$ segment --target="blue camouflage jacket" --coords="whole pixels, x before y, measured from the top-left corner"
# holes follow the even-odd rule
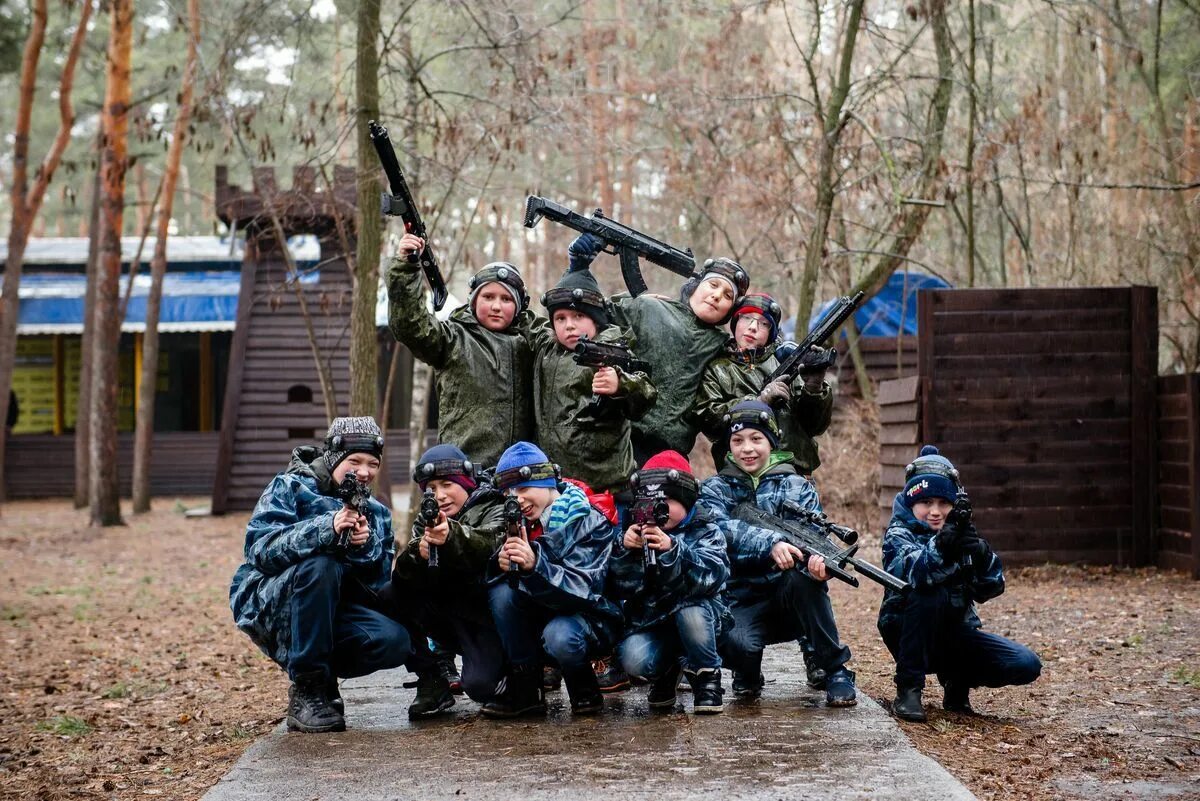
[[[277,475],[262,493],[246,529],[243,564],[237,569],[230,587],[230,604],[237,626],[277,663],[286,665],[291,634],[290,593],[296,565],[316,555],[332,555],[349,567],[352,575],[368,589],[377,592],[386,585],[395,549],[389,509],[372,497],[368,513],[370,537],[364,547],[352,549],[336,547],[333,517],[344,505],[334,494],[333,480],[320,457],[322,449],[310,446],[296,449],[286,471]]]
[[[817,493],[811,482],[798,474],[791,462],[791,453],[776,452],[772,454],[773,464],[757,478],[752,477],[735,465],[727,463],[720,472],[702,483],[699,503],[717,521],[726,539],[732,575],[728,588],[731,592],[747,592],[762,589],[781,575],[770,555],[771,549],[783,538],[776,532],[758,527],[731,517],[734,507],[743,502],[753,503],[761,510],[779,517],[788,518],[784,504],[789,501],[805,509],[820,511],[821,507]]]
[[[902,493],[898,493],[893,503],[893,514],[883,538],[882,548],[884,569],[891,574],[908,582],[912,592],[929,592],[944,587],[949,593],[952,606],[962,609],[962,621],[973,628],[979,628],[981,623],[975,609],[975,602],[984,602],[1002,594],[1005,588],[1002,564],[998,556],[990,552],[988,565],[967,568],[944,558],[938,547],[937,537],[931,528],[917,520],[910,509],[903,503]],[[898,625],[904,602],[904,595],[886,588],[877,623],[881,630]]]
[[[658,554],[658,570],[653,581],[647,585],[643,550],[624,548],[622,530],[613,543],[609,579],[609,595],[623,601],[628,634],[656,626],[684,607],[702,605],[709,606],[718,622],[717,633],[732,626],[732,617],[721,596],[730,571],[725,541],[720,529],[707,512],[697,506],[676,528],[666,532],[672,539],[672,548]]]
[[[536,559],[532,572],[520,572],[519,590],[557,614],[584,614],[615,629],[620,625],[621,613],[617,605],[603,594],[615,528],[603,514],[591,506],[584,492],[572,484],[559,482],[560,497],[542,514],[543,533],[530,543]],[[505,574],[500,571],[497,556],[493,555],[488,566],[488,584],[505,580]]]

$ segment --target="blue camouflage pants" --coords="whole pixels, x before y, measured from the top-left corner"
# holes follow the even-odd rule
[[[683,667],[692,672],[708,669],[719,669],[722,665],[717,649],[717,621],[712,610],[706,605],[694,605],[681,608],[663,622],[653,627],[628,636],[619,646],[618,653],[623,667],[628,674],[652,680],[663,675],[682,661]]]

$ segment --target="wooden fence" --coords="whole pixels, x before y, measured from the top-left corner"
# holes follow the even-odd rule
[[[1200,374],[1194,374],[1163,376],[1158,379],[1158,466],[1157,473],[1158,487],[1157,500],[1158,526],[1156,544],[1158,566],[1187,571],[1195,578],[1200,578]]]
[[[919,442],[936,444],[958,467],[975,506],[981,528],[1009,563],[1056,561],[1128,565],[1151,564],[1156,477],[1154,408],[1157,355],[1157,296],[1153,287],[1091,289],[942,290],[919,293]]]
[[[864,337],[859,339],[859,350],[871,382],[878,388],[885,381],[911,376],[917,374],[917,336],[902,336],[898,337]],[[838,382],[839,395],[861,397],[853,363],[844,340],[838,345],[839,357],[835,372]]]

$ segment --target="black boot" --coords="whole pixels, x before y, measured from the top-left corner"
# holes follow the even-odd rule
[[[610,693],[621,692],[628,689],[631,684],[631,680],[615,657],[611,655],[595,660],[591,664],[601,693]]]
[[[697,714],[715,714],[723,711],[723,690],[721,684],[721,669],[706,669],[696,672],[685,670],[684,674],[692,688],[693,696],[693,711]]]
[[[944,687],[943,709],[948,712],[970,715],[976,714],[969,701],[969,689],[966,685],[955,683],[946,683]]]
[[[344,706],[344,702],[340,694],[339,684],[337,678],[331,675],[329,678],[327,688],[327,696],[333,709],[339,714],[344,716],[345,712]]]
[[[289,702],[287,724],[289,730],[310,733],[321,733],[345,731],[345,718],[333,708],[327,696],[325,672],[317,671],[296,676],[289,690]]]
[[[900,719],[913,722],[926,722],[927,718],[923,708],[922,699],[922,687],[899,687],[892,708],[893,714]]]
[[[455,699],[451,691],[449,683],[440,671],[418,676],[416,697],[408,709],[408,716],[412,720],[434,717],[446,711],[455,704]]]
[[[436,651],[435,655],[440,673],[446,680],[449,686],[451,693],[458,695],[463,693],[461,677],[456,665],[455,656],[452,652]]]
[[[651,681],[647,698],[649,707],[653,709],[673,709],[676,703],[677,694],[676,689],[680,679],[681,667],[677,662],[661,675]]]
[[[747,699],[754,699],[760,697],[765,683],[764,675],[760,672],[754,680],[750,680],[747,675],[736,671],[733,674],[732,690],[735,697]]]
[[[815,651],[804,648],[803,653],[804,661],[806,669],[806,677],[808,686],[815,690],[821,690],[826,689],[827,676],[827,672],[822,668],[817,665]]]
[[[547,665],[543,667],[542,682],[543,689],[547,691],[554,691],[561,689],[562,679],[562,673],[555,667]]]
[[[546,711],[542,683],[542,670],[539,664],[513,666],[505,680],[505,689],[496,699],[488,702],[481,707],[481,711],[485,716],[497,718],[515,718],[520,716],[533,714],[544,715]]]
[[[563,670],[563,678],[568,694],[573,714],[580,715],[597,713],[603,709],[603,698],[599,681],[590,662],[581,668],[570,670]]]

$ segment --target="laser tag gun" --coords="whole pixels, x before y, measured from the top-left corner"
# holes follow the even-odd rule
[[[426,228],[403,175],[386,128],[373,120],[368,122],[369,135],[388,180],[391,191],[383,193],[381,199],[382,211],[385,215],[401,217],[406,231],[425,240],[425,248],[419,253],[408,254],[409,263],[419,263],[430,287],[434,311],[443,307],[448,297],[448,291],[437,261],[430,246]]]
[[[811,511],[793,504],[786,504],[787,512],[796,516],[796,520],[787,520],[767,513],[748,503],[741,503],[734,508],[732,516],[757,527],[777,532],[783,540],[802,551],[806,558],[815,554],[825,559],[827,573],[854,587],[859,587],[858,578],[845,569],[848,564],[858,573],[889,589],[903,592],[909,587],[908,583],[865,561],[856,558],[858,534],[854,530],[831,523],[823,513]],[[841,547],[830,540],[831,536],[837,537],[846,547]]]
[[[613,343],[603,343],[595,342],[582,335],[574,347],[573,359],[577,365],[598,369],[604,367],[616,367],[627,373],[641,372],[650,375],[650,366],[648,362],[635,358],[632,354],[628,345],[623,342]],[[589,405],[598,408],[605,399],[593,393]]]
[[[426,489],[423,494],[417,521],[420,526],[427,529],[437,525],[440,514],[440,510],[432,490]],[[430,544],[429,549],[428,568],[433,569],[439,568],[438,546]]]
[[[504,508],[504,516],[508,538],[528,539],[525,520],[521,510],[519,502],[516,497],[509,496],[505,499]],[[511,561],[506,578],[509,585],[514,590],[518,588],[520,578],[519,573],[520,568],[516,563]]]
[[[836,351],[832,348],[828,351],[809,355],[822,343],[832,338],[865,298],[865,294],[861,291],[852,296],[842,296],[812,330],[795,348],[790,355],[782,359],[777,367],[765,381],[764,385],[781,379],[790,385],[798,373],[828,368],[836,359]]]
[[[659,484],[638,487],[631,510],[631,516],[634,524],[643,526],[650,525],[663,529],[669,520],[669,509],[666,496]],[[644,542],[643,547],[644,568],[647,582],[651,581],[656,577],[658,569],[657,552]]]
[[[647,291],[647,286],[641,274],[639,257],[688,279],[695,273],[695,259],[691,249],[681,250],[604,216],[602,209],[595,209],[588,218],[548,199],[533,194],[527,197],[524,221],[524,227],[533,228],[542,217],[582,233],[589,233],[601,239],[605,245],[603,252],[618,255],[624,281],[631,295],[635,297]]]
[[[978,538],[978,534],[973,522],[973,508],[967,492],[959,485],[953,506],[941,531],[938,535],[940,548],[951,553],[957,552],[963,540],[970,538]],[[973,566],[973,560],[970,553],[960,555],[959,562],[962,566],[969,568]]]
[[[336,495],[345,505],[360,515],[365,516],[371,495],[369,483],[360,482],[354,472],[348,472],[337,488]],[[348,527],[342,531],[336,533],[335,545],[340,548],[350,548],[350,533],[353,529]]]

